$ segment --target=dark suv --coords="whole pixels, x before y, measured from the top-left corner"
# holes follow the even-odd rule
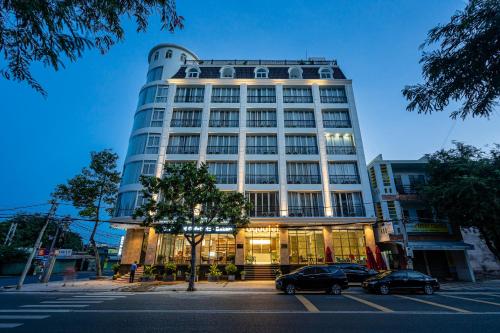
[[[346,274],[347,278],[350,283],[355,282],[362,282],[369,278],[378,274],[377,270],[369,269],[365,266],[359,264],[351,263],[335,263],[330,266],[336,267],[342,270]]]
[[[335,266],[317,265],[315,266],[308,266],[302,267],[288,274],[282,275],[276,278],[276,289],[283,291],[287,294],[294,295],[296,290],[323,290],[330,294],[338,295],[341,294],[342,289],[348,289],[348,281],[344,272]]]

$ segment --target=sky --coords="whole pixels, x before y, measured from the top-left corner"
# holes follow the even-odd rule
[[[308,56],[335,59],[348,78],[352,79],[367,164],[380,153],[387,159],[415,159],[442,148],[449,148],[453,139],[481,147],[500,141],[500,120],[498,109],[490,119],[451,120],[448,112],[424,115],[405,111],[406,103],[401,93],[403,86],[422,82],[419,45],[425,40],[427,31],[439,23],[446,23],[455,11],[464,7],[464,0],[408,0],[244,1],[208,1],[178,0],[177,10],[185,19],[185,29],[172,33],[161,31],[158,17],[151,17],[148,33],[136,33],[134,21],[124,19],[125,39],[104,55],[89,50],[75,63],[66,63],[66,68],[57,72],[37,64],[32,67],[33,73],[48,92],[48,97],[44,98],[25,84],[0,79],[1,113],[0,132],[0,209],[46,203],[55,186],[73,176],[89,163],[89,152],[110,148],[120,155],[119,169],[122,168],[140,88],[146,82],[147,54],[158,43],[175,43],[190,49],[202,59],[304,59]],[[116,244],[122,232],[105,225],[99,227],[97,241]],[[91,225],[80,221],[72,227],[87,239]],[[77,215],[69,206],[61,206],[57,213]],[[46,212],[50,207],[41,205],[24,210]]]

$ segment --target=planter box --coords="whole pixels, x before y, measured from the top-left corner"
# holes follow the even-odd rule
[[[174,274],[170,274],[172,275],[167,275],[163,277],[163,281],[175,281],[176,279],[176,275]]]
[[[219,280],[219,276],[213,276],[209,274],[208,277],[208,281],[211,282],[218,282]]]
[[[140,281],[143,282],[150,282],[155,281],[155,278],[153,277],[144,277],[144,276],[140,278]]]
[[[235,281],[235,275],[229,275],[227,276],[228,280],[229,281]]]

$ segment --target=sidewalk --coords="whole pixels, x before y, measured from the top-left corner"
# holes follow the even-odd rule
[[[452,292],[500,292],[500,282],[499,278],[494,280],[488,280],[478,281],[474,283],[470,282],[453,282],[441,283],[441,291]]]
[[[230,282],[226,281],[214,282],[200,281],[195,283],[195,288],[199,291],[210,291],[233,292],[276,292],[275,285],[274,281],[268,280],[270,281],[238,281]],[[154,291],[186,291],[188,285],[187,281],[171,285],[163,285],[156,287]]]
[[[63,286],[64,282],[62,281],[54,281],[46,284],[38,283],[24,284],[21,290],[16,290],[15,286],[11,286],[8,288],[0,288],[0,292],[94,292],[98,291],[102,292],[111,291],[118,291],[125,286],[123,283],[117,283],[110,279],[105,279],[101,280],[76,280],[73,282],[66,283],[66,286]],[[134,283],[136,286],[138,283]]]

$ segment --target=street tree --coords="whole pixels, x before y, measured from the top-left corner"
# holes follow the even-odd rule
[[[455,147],[448,150],[441,150],[428,156],[429,160],[428,167],[429,181],[422,189],[423,198],[434,208],[439,216],[446,218],[454,225],[461,227],[474,227],[478,229],[487,246],[496,257],[500,260],[500,145],[496,145],[487,152],[472,146],[455,142]]]
[[[188,291],[195,291],[194,285],[196,270],[196,246],[202,242],[207,232],[216,228],[232,227],[235,233],[238,228],[245,227],[250,222],[246,213],[251,209],[251,205],[242,193],[234,192],[225,192],[217,189],[215,177],[209,173],[208,168],[205,164],[201,164],[199,168],[193,163],[184,163],[180,165],[166,165],[164,178],[152,177],[141,177],[141,182],[144,188],[143,193],[143,204],[134,211],[134,218],[141,218],[144,226],[153,226],[159,232],[166,232],[183,235],[191,247],[191,271],[189,281]]]
[[[66,184],[61,184],[57,186],[53,196],[57,199],[69,202],[76,208],[79,209],[79,215],[95,222],[90,237],[89,242],[93,249],[96,262],[96,275],[101,276],[102,274],[99,255],[95,238],[96,231],[100,220],[102,211],[104,210],[111,214],[113,210],[112,206],[115,204],[120,180],[120,174],[117,170],[117,165],[118,155],[110,150],[105,150],[98,152],[92,152],[90,165],[82,169],[81,173],[68,180]]]
[[[488,118],[493,114],[498,104],[500,93],[500,0],[470,0],[464,10],[456,12],[451,18],[450,22],[444,25],[439,25],[430,30],[425,41],[420,48],[432,48],[428,51],[424,51],[420,60],[424,83],[404,87],[402,91],[403,95],[409,102],[406,110],[427,114],[434,112],[444,111],[451,103],[457,105],[457,109],[451,112],[451,118],[482,117]]]
[[[172,32],[177,28],[183,28],[183,17],[177,14],[175,0],[138,0],[116,1],[88,0],[53,0],[19,1],[8,0],[0,2],[0,51],[6,64],[5,68],[0,68],[0,73],[5,79],[25,82],[46,97],[46,92],[38,81],[33,77],[30,68],[33,63],[40,63],[57,71],[64,66],[65,59],[73,62],[80,58],[86,50],[96,49],[102,54],[106,53],[113,45],[124,39],[125,33],[122,22],[122,18],[134,18],[137,32],[146,32],[150,17],[156,14],[160,16],[161,22],[161,29]]]

